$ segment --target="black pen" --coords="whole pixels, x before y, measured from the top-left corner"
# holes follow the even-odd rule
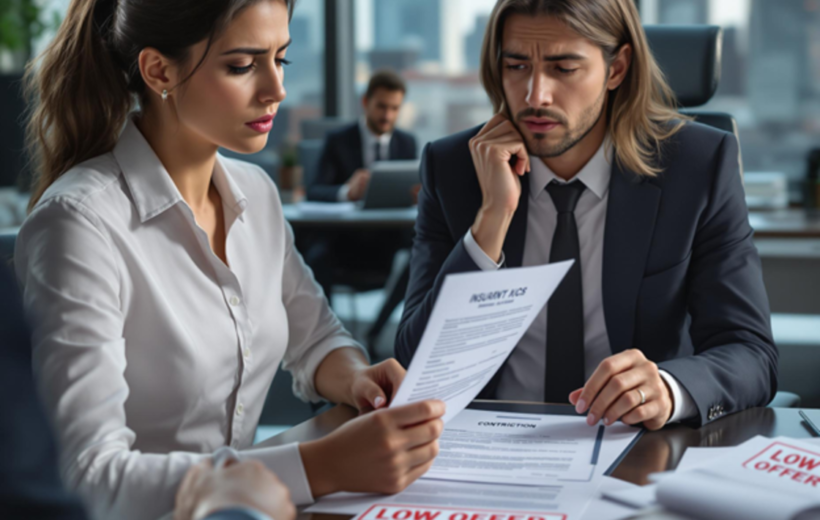
[[[820,437],[820,428],[801,410],[798,412],[805,422],[810,428],[815,437]]]

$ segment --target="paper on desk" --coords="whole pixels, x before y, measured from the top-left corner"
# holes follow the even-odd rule
[[[788,520],[798,518],[820,518],[820,451],[816,444],[782,437],[774,439],[758,436],[735,448],[731,452],[708,465],[691,470],[678,472],[658,483],[657,501],[669,510],[708,519],[741,518],[748,520]]]
[[[550,297],[573,263],[571,260],[542,266],[506,269],[449,275],[443,283],[419,345],[402,384],[390,405],[397,406],[428,399],[440,399],[446,403],[447,409],[443,420],[447,422],[458,414],[473,400],[501,366]]]
[[[431,479],[527,485],[543,485],[569,481],[590,481],[604,452],[609,460],[612,454],[619,455],[639,433],[639,429],[620,424],[607,428],[603,426],[590,427],[583,416],[529,414],[466,409],[447,424],[439,441],[440,450],[433,466],[422,478]]]
[[[409,486],[404,492],[390,496],[369,494],[339,493],[325,497],[306,509],[306,513],[346,514],[353,515],[360,514],[376,503],[437,506],[466,506],[493,509],[502,508],[523,511],[553,511],[563,513],[567,520],[579,520],[588,503],[595,497],[598,483],[568,483],[564,485],[544,486],[524,486],[438,481],[420,479]]]
[[[602,511],[609,511],[607,518],[617,518],[624,508],[616,504],[596,503],[601,501],[598,485],[605,484],[601,489],[622,489],[636,486],[603,476],[605,472],[616,462],[635,439],[639,431],[621,423],[606,428],[604,439],[592,480],[588,482],[558,482],[552,485],[514,485],[436,480],[422,478],[413,483],[402,493],[389,497],[372,494],[340,493],[321,498],[317,503],[307,508],[306,512],[356,515],[362,512],[375,503],[391,503],[487,507],[492,508],[516,508],[522,510],[561,510],[569,515],[568,520],[586,518],[600,520],[598,516],[590,516],[584,511],[589,505],[593,515]],[[596,432],[596,428],[586,427]]]

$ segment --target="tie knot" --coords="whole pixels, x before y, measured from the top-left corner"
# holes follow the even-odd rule
[[[573,213],[580,198],[586,187],[582,182],[578,181],[565,184],[554,181],[545,186],[552,199],[558,213]]]

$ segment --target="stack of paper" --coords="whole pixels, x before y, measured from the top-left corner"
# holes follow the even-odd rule
[[[737,447],[711,463],[688,471],[681,471],[660,481],[657,491],[657,501],[669,510],[705,519],[743,518],[747,520],[783,520],[820,518],[820,449],[813,443],[781,437],[773,439],[758,436]]]
[[[689,447],[675,472],[656,474],[658,484],[621,490],[611,489],[602,493],[606,498],[639,509],[655,505],[692,517],[706,519],[742,518],[746,520],[799,520],[820,518],[820,445],[816,439],[800,440],[781,437],[774,439],[758,436],[737,447]]]

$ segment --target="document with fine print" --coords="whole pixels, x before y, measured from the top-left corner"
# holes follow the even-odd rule
[[[505,269],[489,272],[485,271],[450,275],[445,279],[418,347],[403,382],[390,406],[397,406],[428,399],[439,399],[446,403],[445,423],[457,415],[473,400],[496,373],[549,299],[572,265],[571,260],[542,266]]]

